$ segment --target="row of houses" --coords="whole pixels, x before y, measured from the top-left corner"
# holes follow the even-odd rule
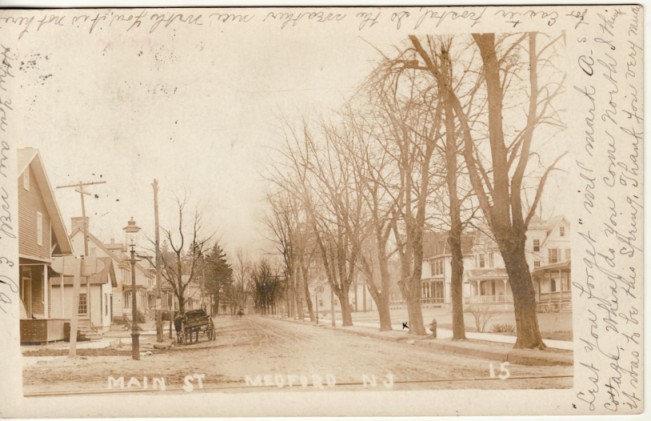
[[[77,311],[80,331],[87,333],[99,333],[109,330],[112,324],[131,318],[131,300],[135,297],[138,310],[145,319],[152,319],[157,308],[156,269],[144,259],[135,264],[136,290],[132,291],[131,265],[125,245],[112,239],[106,243],[91,233],[88,218],[76,217],[72,218],[69,232],[66,227],[59,208],[40,153],[34,148],[18,149],[18,202],[19,282],[21,305],[21,343],[44,342],[63,339],[65,325],[73,315],[73,311]],[[84,266],[85,272],[81,274],[78,309],[73,309],[73,277],[66,265],[71,265],[71,257],[86,255],[83,233],[86,233],[88,248]],[[163,288],[160,308],[174,310],[178,309],[178,302],[168,288]],[[200,304],[198,287],[191,284],[187,308],[192,309]]]
[[[527,262],[531,272],[539,312],[571,310],[571,255],[570,222],[563,216],[557,216],[546,220],[534,217],[528,229],[525,247]],[[462,241],[462,251],[464,258],[463,295],[465,305],[488,305],[498,308],[513,309],[513,300],[503,259],[496,243],[487,233],[477,231],[463,235]],[[446,306],[450,304],[451,276],[451,257],[446,233],[428,233],[424,240],[424,256],[422,282],[422,300],[425,305]]]
[[[538,310],[544,312],[571,311],[571,257],[570,222],[563,216],[557,216],[544,221],[537,217],[532,218],[527,234],[526,251],[527,262],[532,274]],[[475,231],[463,234],[461,244],[464,260],[464,272],[462,281],[464,308],[469,309],[473,306],[488,307],[493,310],[513,310],[513,299],[503,259],[497,245],[486,231]],[[421,302],[424,307],[442,307],[447,308],[451,306],[451,257],[447,232],[428,232],[424,235],[421,292]],[[375,311],[375,304],[368,293],[364,280],[359,276],[350,287],[349,298],[353,311]],[[398,262],[391,262],[390,267],[393,282],[390,294],[390,304],[392,308],[404,307],[405,303],[397,283],[400,272]],[[312,293],[321,312],[328,312],[331,306],[338,310],[339,304],[336,298],[333,302],[329,288],[316,288],[312,287]],[[323,279],[321,284],[328,284]]]

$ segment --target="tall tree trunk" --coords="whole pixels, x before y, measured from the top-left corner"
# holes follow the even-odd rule
[[[448,240],[450,247],[452,256],[451,263],[451,294],[452,314],[453,340],[466,340],[463,307],[463,291],[462,286],[464,266],[462,249],[461,244],[461,224],[459,220],[449,232]]]
[[[302,278],[297,275],[295,279],[296,279],[295,299],[296,311],[298,319],[302,321],[304,320],[304,304],[303,306],[304,292],[303,294],[304,289],[302,285]]]
[[[516,341],[515,348],[546,348],[540,333],[536,312],[535,293],[525,254],[526,227],[522,218],[521,191],[520,180],[514,175],[511,186],[509,179],[506,148],[502,123],[503,92],[500,80],[500,67],[497,59],[494,34],[473,34],[475,41],[479,48],[484,66],[488,103],[488,125],[493,167],[493,206],[490,210],[490,224],[504,260],[514,300],[514,313],[516,321]],[[535,42],[530,43],[530,76],[535,79],[537,68]],[[526,135],[525,144],[522,149],[522,161],[528,159],[528,144],[533,128],[531,127]],[[530,99],[530,107],[536,112],[536,99],[534,91]],[[535,83],[531,87],[535,92]]]
[[[350,303],[348,298],[349,294],[349,287],[341,285],[343,286],[335,290],[336,294],[341,306],[342,326],[353,326],[352,317],[352,311]]]
[[[523,234],[521,237],[499,242],[500,250],[504,259],[514,302],[514,312],[516,323],[516,342],[513,348],[531,348],[546,349],[539,327],[536,309],[535,291],[526,258],[525,249],[525,242],[526,238]]]
[[[179,297],[178,295],[177,298],[179,302],[179,312],[181,315],[185,314],[185,300],[184,300],[182,295]]]
[[[463,310],[463,291],[462,287],[464,266],[461,240],[462,234],[461,212],[457,189],[458,165],[457,160],[458,150],[452,102],[447,86],[451,86],[452,73],[447,50],[442,50],[441,55],[442,70],[439,77],[446,79],[444,87],[441,91],[444,101],[446,136],[445,144],[446,182],[448,188],[450,228],[448,235],[448,242],[451,253],[451,292],[453,340],[466,340]]]
[[[420,335],[426,334],[423,321],[422,310],[420,300],[420,292],[419,294],[420,287],[418,286],[416,291],[410,291],[411,299],[407,301],[408,319],[409,332],[415,334]],[[417,292],[418,294],[414,293]]]
[[[380,280],[382,288],[378,298],[376,301],[380,322],[380,331],[387,331],[392,330],[390,309],[389,302],[391,283],[390,275],[388,267],[388,260],[385,256],[381,256],[379,264],[380,270]]]
[[[392,330],[390,310],[389,306],[388,293],[383,291],[379,296],[379,300],[375,303],[377,304],[380,323],[380,331],[388,331]]]
[[[316,321],[316,319],[312,301],[310,294],[308,282],[308,270],[304,267],[302,267],[301,271],[303,291],[307,306],[310,319],[311,323]]]
[[[385,282],[382,282],[382,291],[379,291],[370,277],[371,273],[367,273],[366,276],[368,280],[366,283],[365,288],[367,288],[372,299],[376,304],[377,309],[380,322],[380,331],[387,331],[392,330],[388,295],[389,287],[385,286]]]
[[[422,291],[421,287],[422,281],[423,245],[424,217],[424,208],[425,198],[419,198],[421,209],[419,209],[415,225],[412,232],[413,261],[409,281],[409,292],[410,300],[408,308],[409,313],[409,332],[418,335],[425,335],[426,333],[423,320],[421,304]],[[427,183],[423,180],[423,184]],[[428,169],[430,164],[427,164]]]

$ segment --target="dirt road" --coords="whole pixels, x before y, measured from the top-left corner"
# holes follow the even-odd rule
[[[209,343],[204,336],[198,344],[174,347],[134,361],[127,355],[101,356],[71,359],[64,357],[28,357],[24,370],[25,393],[105,392],[147,390],[165,385],[165,391],[179,391],[184,389],[237,391],[338,389],[424,389],[569,388],[572,384],[572,367],[540,367],[509,365],[501,367],[500,363],[479,358],[439,352],[411,345],[406,341],[394,342],[365,337],[323,327],[253,316],[240,318],[216,317],[217,339]]]

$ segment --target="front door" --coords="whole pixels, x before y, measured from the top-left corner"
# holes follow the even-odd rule
[[[23,267],[21,271],[21,280],[20,284],[21,290],[21,299],[23,303],[25,309],[26,317],[31,318],[33,313],[32,298],[32,275],[31,268],[27,267]]]

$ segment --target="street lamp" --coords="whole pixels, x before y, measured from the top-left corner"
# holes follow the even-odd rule
[[[132,359],[139,360],[139,335],[137,323],[136,280],[135,266],[136,262],[135,248],[137,239],[137,235],[141,228],[136,224],[132,216],[127,226],[122,229],[125,231],[127,244],[130,249],[130,257],[132,280],[132,291],[131,295],[132,301],[132,324],[131,328],[132,346]]]

